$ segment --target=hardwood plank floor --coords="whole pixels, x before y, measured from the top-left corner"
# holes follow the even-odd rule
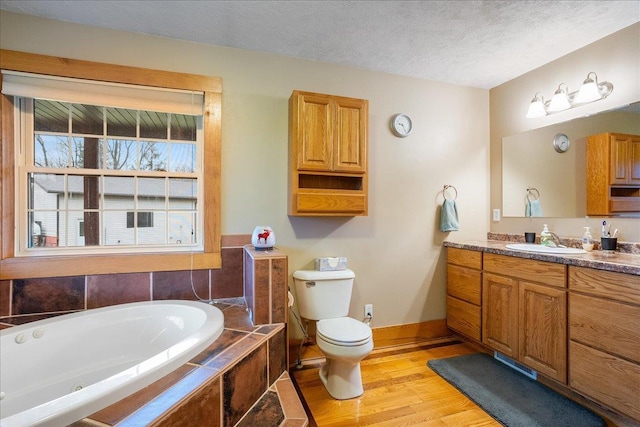
[[[361,397],[342,401],[331,398],[318,376],[318,370],[324,361],[318,359],[304,363],[302,368],[292,371],[292,376],[308,412],[310,426],[329,427],[357,426],[396,427],[422,426],[427,427],[497,426],[501,425],[474,403],[434,372],[427,365],[428,360],[472,353],[480,351],[479,347],[467,342],[454,342],[394,350],[376,350],[361,362],[362,375],[365,392]],[[598,411],[607,420],[607,426],[627,426],[632,424],[614,422]]]

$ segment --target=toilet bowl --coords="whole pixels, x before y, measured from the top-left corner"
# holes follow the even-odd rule
[[[338,271],[299,270],[293,273],[300,314],[303,318],[316,321],[316,341],[319,348],[325,356],[326,362],[320,369],[319,375],[326,389],[333,398],[342,400],[354,398],[363,394],[363,389],[360,365],[360,361],[372,351],[374,345],[371,329],[369,325],[355,319],[347,317],[355,274],[349,269]]]
[[[364,391],[361,376],[360,361],[372,351],[373,347],[372,333],[369,326],[352,318],[343,317],[317,321],[317,331],[316,342],[326,359],[326,363],[320,368],[319,375],[328,392],[333,398],[341,400],[354,398],[362,395]]]

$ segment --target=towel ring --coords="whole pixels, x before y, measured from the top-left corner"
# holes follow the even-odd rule
[[[526,197],[528,201],[532,201],[531,200],[530,196],[534,197],[533,200],[539,200],[538,199],[540,198],[540,194],[538,190],[536,188],[530,187],[532,188],[527,188],[527,193]]]
[[[453,200],[456,200],[458,195],[457,190],[454,186],[450,185],[444,185],[443,190],[443,195],[446,201],[447,199],[446,190],[452,188],[455,193]]]

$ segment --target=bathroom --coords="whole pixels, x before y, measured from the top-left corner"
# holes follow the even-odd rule
[[[245,236],[239,245],[224,240],[249,235],[257,224],[271,225],[277,235],[277,247],[287,255],[289,272],[312,267],[314,258],[321,255],[344,255],[357,276],[349,315],[360,318],[364,304],[374,305],[373,328],[436,322],[446,318],[446,261],[442,244],[446,240],[484,240],[488,232],[519,234],[528,230],[540,231],[544,221],[560,236],[581,237],[584,218],[525,218],[503,217],[493,222],[491,213],[502,206],[501,137],[639,101],[637,46],[627,34],[638,31],[638,24],[491,90],[474,88],[357,69],[349,67],[117,31],[1,11],[0,46],[5,49],[221,77],[223,82],[222,129],[221,227],[223,239],[223,270],[212,277],[212,298],[239,296],[241,259],[237,248],[248,242]],[[348,218],[308,218],[287,216],[288,98],[294,88],[368,99],[370,104],[369,135],[369,216]],[[549,92],[564,78],[576,87],[592,67],[602,78],[615,83],[614,96],[579,109],[540,119],[525,119],[524,112],[535,91]],[[52,276],[48,282],[56,289],[69,286],[79,290],[73,299],[61,302],[48,292],[45,307],[39,307],[15,292],[16,281],[0,280],[0,316],[88,308],[84,284],[68,284]],[[438,209],[442,201],[442,185],[456,186],[461,230],[448,234],[438,231]],[[410,136],[399,140],[388,131],[388,119],[398,111],[411,115],[414,127]],[[131,275],[118,278],[117,301],[149,297],[147,288],[131,283]],[[640,229],[635,219],[615,219],[622,240],[640,243]],[[189,290],[166,291],[171,297],[190,298]],[[607,49],[615,44],[617,51]]]

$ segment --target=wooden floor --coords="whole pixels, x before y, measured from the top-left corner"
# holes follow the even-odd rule
[[[501,425],[465,396],[430,369],[427,365],[428,360],[477,352],[479,349],[471,344],[463,342],[458,342],[390,351],[375,351],[360,363],[365,391],[361,397],[342,401],[331,398],[318,377],[318,369],[322,364],[320,360],[303,364],[301,368],[292,372],[294,380],[308,412],[311,426],[327,427],[350,426],[400,427],[406,426],[443,427],[466,426],[497,426]],[[607,426],[626,426],[629,424],[613,422],[601,413],[607,420]]]

